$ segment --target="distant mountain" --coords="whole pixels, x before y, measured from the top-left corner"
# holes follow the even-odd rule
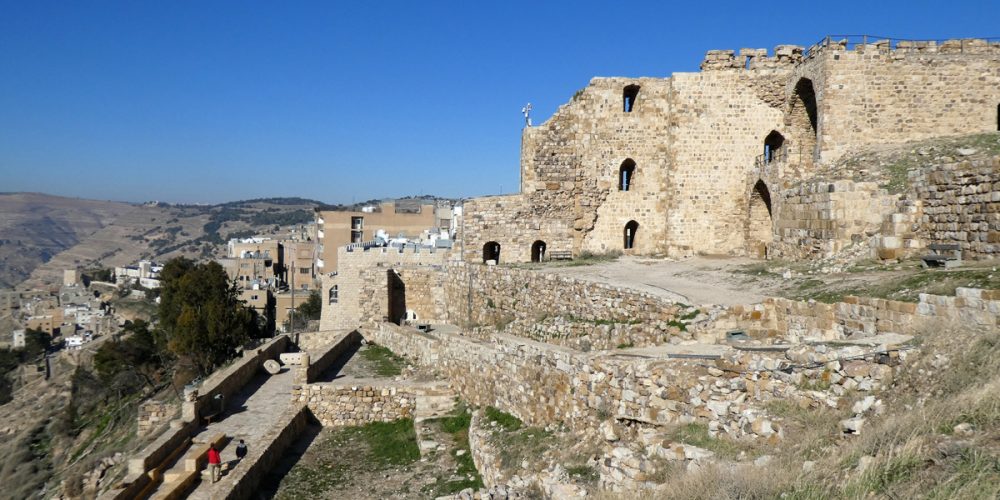
[[[180,255],[194,258],[219,256],[224,250],[223,243],[230,238],[262,234],[283,236],[290,226],[312,222],[314,207],[325,205],[319,201],[300,198],[268,198],[228,202],[215,205],[176,205],[164,203],[135,204],[77,199],[34,193],[0,193],[0,287],[33,288],[59,284],[63,269],[79,268],[86,269],[122,266],[144,258],[163,260]]]

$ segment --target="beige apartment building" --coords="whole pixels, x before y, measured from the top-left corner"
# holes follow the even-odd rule
[[[289,287],[293,287],[299,290],[310,290],[316,287],[314,282],[316,274],[315,261],[317,246],[316,241],[284,241],[281,248],[282,256],[281,258],[284,264],[285,274],[283,278]]]
[[[395,237],[401,233],[410,238],[417,238],[425,230],[435,227],[440,222],[436,216],[436,205],[432,203],[416,205],[403,204],[390,201],[377,206],[363,208],[361,211],[341,211],[317,210],[316,215],[318,248],[316,266],[316,274],[327,274],[337,270],[337,253],[339,248],[352,243],[362,243],[374,240],[376,231],[383,230],[391,237]]]

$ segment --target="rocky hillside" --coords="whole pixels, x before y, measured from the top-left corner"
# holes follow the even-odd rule
[[[232,202],[214,205],[133,204],[85,200],[30,193],[0,194],[0,287],[37,288],[60,282],[62,270],[72,268],[106,268],[125,265],[144,258],[166,260],[174,256],[203,257],[218,256],[224,249],[223,244],[228,238],[258,234],[283,234],[290,226],[312,221],[312,209],[323,204],[317,201],[297,198],[275,198]]]

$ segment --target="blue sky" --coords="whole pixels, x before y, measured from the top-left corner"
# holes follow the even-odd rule
[[[36,191],[76,197],[129,201],[214,202],[269,196],[301,196],[333,203],[422,193],[456,197],[517,192],[522,105],[532,102],[536,124],[547,118],[593,76],[667,76],[673,72],[696,71],[705,50],[814,43],[827,34],[867,33],[904,38],[1000,36],[1000,1],[782,2],[439,2],[324,2],[112,1],[74,2],[0,0],[0,191]]]

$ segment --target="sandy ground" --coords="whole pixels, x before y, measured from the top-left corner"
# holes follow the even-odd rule
[[[759,262],[743,258],[692,257],[684,260],[667,260],[632,257],[623,257],[615,261],[583,266],[550,266],[542,268],[548,271],[571,277],[635,289],[689,304],[713,304],[728,305],[757,303],[769,295],[767,288],[759,285],[748,286],[735,278],[733,273],[738,267]]]

